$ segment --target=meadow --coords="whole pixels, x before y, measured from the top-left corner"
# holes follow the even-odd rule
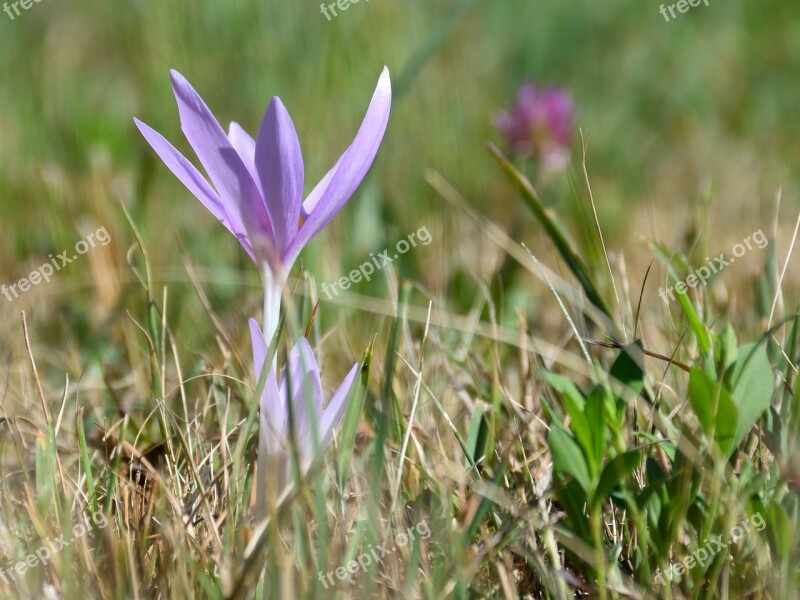
[[[0,598],[797,598],[800,542],[800,420],[797,238],[800,207],[800,5],[783,0],[704,2],[666,21],[659,2],[520,0],[341,0],[336,11],[315,1],[49,1],[0,12],[0,357]],[[235,121],[251,135],[283,125],[283,105],[296,128],[306,176],[293,188],[292,139],[282,138],[271,175],[285,193],[309,195],[354,139],[373,95],[391,108],[385,133],[360,150],[378,153],[331,220],[289,260],[285,282],[254,242],[256,233],[316,225],[313,209],[245,221],[238,239],[172,174],[134,117],[167,139],[205,175],[208,165],[182,130],[171,68],[185,76],[223,126]],[[535,153],[553,131],[523,130],[530,157],[500,124],[528,83],[569,96],[568,140],[552,155]],[[251,171],[255,191],[265,196],[272,182]],[[257,167],[270,150],[255,146]],[[390,77],[391,103],[379,93]]]

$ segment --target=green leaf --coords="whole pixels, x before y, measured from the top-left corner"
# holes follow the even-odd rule
[[[472,458],[472,464],[478,464],[485,456],[487,443],[490,437],[490,432],[484,416],[487,411],[487,405],[482,403],[478,403],[472,416],[466,442],[466,447]]]
[[[737,429],[738,411],[730,395],[721,385],[716,383],[706,372],[696,367],[692,367],[690,375],[689,388],[689,396],[691,404],[706,434],[710,436],[713,430],[715,442],[726,457],[735,446],[733,444]]]
[[[599,482],[594,494],[593,503],[595,507],[599,506],[618,485],[619,487],[641,462],[641,453],[638,449],[620,454],[607,463],[603,469]]]
[[[719,366],[720,372],[725,372],[735,363],[738,357],[737,338],[733,327],[729,323],[718,338],[715,348],[716,360]]]
[[[571,476],[581,487],[588,496],[593,486],[588,467],[584,456],[574,437],[560,424],[554,424],[548,433],[547,440],[553,462],[554,471],[559,475]]]
[[[753,425],[766,410],[770,407],[774,390],[774,374],[764,345],[759,345],[756,349],[753,343],[741,346],[738,353],[740,357],[735,366],[734,383],[732,398],[738,412],[738,420],[733,446],[736,447],[741,442]]]
[[[637,501],[640,509],[647,509],[648,513],[647,517],[649,521],[654,527],[654,531],[650,533],[655,535],[657,523],[661,513],[661,509],[664,502],[669,500],[666,486],[667,476],[657,461],[651,457],[648,456],[645,461],[645,487],[639,492]]]
[[[587,459],[587,465],[592,479],[597,476],[598,468],[602,453],[596,453],[593,432],[593,428],[589,423],[586,407],[586,402],[582,394],[572,381],[563,376],[547,372],[542,372],[541,377],[554,388],[560,395],[576,438],[583,450]]]
[[[769,504],[768,513],[766,517],[768,538],[771,546],[775,552],[776,556],[786,556],[790,553],[793,540],[791,533],[793,528],[785,508],[776,502]]]
[[[644,386],[644,366],[645,368],[643,347],[640,340],[637,340],[623,348],[611,368],[610,373],[612,378],[629,387],[637,394],[641,392]]]
[[[594,472],[596,472],[597,468],[601,462],[606,448],[608,433],[606,422],[605,397],[595,389],[586,399],[586,407],[585,411],[586,419],[591,433],[592,447],[586,451],[592,458]]]
[[[543,370],[540,374],[543,380],[547,382],[552,388],[561,394],[565,401],[568,409],[570,404],[575,406],[579,410],[583,410],[585,401],[582,394],[572,381],[566,377]]]
[[[586,493],[575,480],[571,480],[562,487],[556,490],[557,497],[568,517],[569,526],[565,531],[559,532],[559,535],[573,535],[577,534],[584,542],[590,546],[593,544],[592,535],[589,526],[589,522],[584,513],[584,508],[587,503]]]

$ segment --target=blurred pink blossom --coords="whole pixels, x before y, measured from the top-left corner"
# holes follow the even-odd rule
[[[539,161],[543,169],[550,172],[556,172],[564,169],[569,162],[573,123],[574,105],[571,95],[567,92],[557,88],[537,89],[533,83],[526,82],[519,88],[516,104],[508,111],[503,111],[496,116],[495,124],[513,148],[515,153],[521,157],[534,157]]]

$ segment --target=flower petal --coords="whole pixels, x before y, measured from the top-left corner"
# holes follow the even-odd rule
[[[255,184],[259,184],[255,168],[255,142],[251,136],[236,122],[231,122],[229,128],[227,137],[251,175]]]
[[[384,67],[366,114],[358,132],[352,143],[339,159],[338,167],[319,197],[306,205],[314,204],[308,218],[299,230],[298,234],[283,258],[285,263],[292,263],[304,246],[324,228],[335,216],[354,192],[365,176],[375,157],[387,127],[391,104],[391,84],[388,69]]]
[[[289,356],[289,363],[288,374],[281,383],[282,393],[290,385],[290,394],[298,442],[305,444],[310,434],[312,419],[318,421],[322,406],[322,392],[319,372],[313,352],[306,338],[301,337],[295,345]],[[308,413],[310,408],[313,414]]]
[[[285,404],[285,394],[280,394],[274,367],[270,367],[260,400],[262,415],[266,415],[272,427],[282,431],[285,426],[286,415]],[[260,380],[267,355],[268,347],[262,332],[256,321],[251,318],[249,322],[253,355],[254,368],[256,376],[256,385]]]
[[[340,424],[346,412],[347,404],[347,400],[357,375],[359,365],[356,363],[341,384],[324,410],[320,419],[319,427],[320,433],[320,448],[324,448],[330,441],[333,432]]]
[[[265,239],[270,243],[274,240],[271,223],[265,205],[256,185],[247,168],[207,106],[185,78],[173,69],[170,73],[174,92],[178,106],[182,130],[212,181],[224,206],[229,214],[236,210],[241,214],[241,220],[247,230],[251,243],[258,252],[261,241]]]
[[[304,167],[299,141],[292,121],[286,109],[278,97],[273,97],[263,117],[255,147],[255,164],[273,229],[277,253],[282,256],[283,250],[294,237],[298,228],[298,220],[302,199],[304,179]]]
[[[248,240],[247,235],[238,210],[228,210],[217,194],[202,175],[191,162],[187,159],[168,141],[160,134],[146,124],[134,118],[134,122],[146,140],[168,168],[206,208],[218,220],[236,237],[249,255],[254,258],[253,250]]]
[[[274,369],[268,375],[266,383],[260,401],[260,418],[261,428],[259,432],[259,437],[266,445],[268,454],[285,453],[288,437],[285,408],[280,396]]]

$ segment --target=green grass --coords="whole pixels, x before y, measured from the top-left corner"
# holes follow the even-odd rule
[[[797,98],[800,94],[800,7],[781,0],[712,2],[665,24],[656,3],[605,2],[363,1],[328,23],[316,2],[137,2],[121,3],[40,2],[13,21],[0,12],[0,206],[0,283],[15,282],[102,225],[112,237],[12,303],[0,295],[3,372],[0,414],[0,598],[233,598],[414,597],[793,598],[798,594],[800,402],[796,373],[800,364],[799,273],[789,253],[800,192]],[[259,419],[246,319],[261,312],[258,273],[236,243],[164,168],[132,125],[136,115],[192,156],[180,132],[167,72],[175,67],[188,77],[224,124],[234,119],[254,133],[271,95],[279,95],[295,119],[306,163],[307,191],[351,141],[383,64],[391,69],[395,95],[387,137],[368,178],[329,228],[305,250],[293,274],[279,356],[305,330],[320,362],[326,397],[356,360],[363,364],[343,426],[325,455],[261,523],[254,513]],[[525,78],[569,88],[588,147],[584,166],[577,134],[570,170],[530,185],[530,165],[496,159],[486,142],[508,153],[491,122]],[[749,253],[708,285],[665,305],[656,292],[760,228],[771,238],[766,250]],[[319,292],[320,283],[333,281],[424,225],[434,239],[331,301]],[[654,578],[745,522],[751,528],[736,541],[662,586]],[[397,548],[345,580],[319,578],[386,543]],[[12,566],[64,535],[64,548],[20,574]],[[411,528],[417,536],[400,547],[394,536]]]

